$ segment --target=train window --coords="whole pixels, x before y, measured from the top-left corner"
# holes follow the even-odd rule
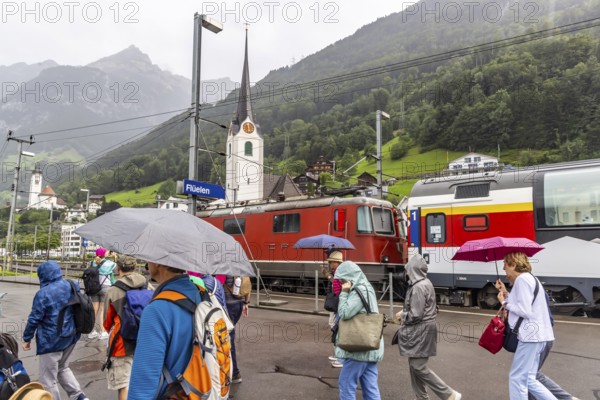
[[[457,186],[455,192],[455,199],[477,198],[480,197],[488,197],[489,195],[490,186],[489,181],[485,183],[471,184]]]
[[[373,223],[376,233],[386,235],[390,235],[394,234],[394,223],[392,211],[388,209],[384,209],[383,207],[375,207],[372,209],[373,217]]]
[[[346,218],[346,210],[344,209],[335,209],[334,212],[334,230],[339,232],[345,230]]]
[[[361,206],[357,208],[357,233],[373,233],[373,225],[370,212],[369,207],[365,206]]]
[[[245,231],[245,219],[243,218],[237,218],[237,220],[233,218],[231,219],[225,219],[224,221],[223,230],[225,233],[232,234],[243,234]]]
[[[475,215],[465,215],[463,218],[463,229],[468,232],[477,231],[485,231],[489,229],[489,219],[487,215],[481,214]]]
[[[597,178],[600,173],[600,167],[589,167],[591,168],[574,169],[545,173],[543,179],[543,206],[537,208],[538,224],[542,227],[593,225],[599,224],[598,214],[600,210],[598,204],[600,200],[600,182]]]
[[[426,217],[426,239],[428,243],[440,244],[446,242],[446,231],[445,214],[441,213],[437,213],[433,214],[428,214]]]
[[[273,216],[273,233],[279,233],[300,232],[300,214],[282,214]]]

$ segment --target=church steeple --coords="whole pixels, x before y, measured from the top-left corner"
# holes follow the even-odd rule
[[[263,184],[264,142],[259,126],[255,124],[252,113],[248,56],[248,29],[246,24],[245,51],[242,78],[239,94],[237,112],[231,123],[228,134],[226,146],[226,195],[227,201],[234,204],[243,201],[263,200]]]
[[[246,25],[245,52],[242,77],[240,90],[239,94],[237,111],[235,124],[239,126],[248,116],[252,120],[251,98],[250,85],[249,69],[248,56],[248,28]]]

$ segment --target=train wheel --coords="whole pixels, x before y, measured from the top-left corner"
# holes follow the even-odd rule
[[[600,289],[596,288],[595,287],[593,291],[593,295],[594,305],[599,308],[594,309],[590,312],[590,316],[594,318],[600,318]]]
[[[478,306],[482,309],[487,309],[496,308],[500,305],[497,299],[498,290],[491,284],[487,284],[484,288],[479,290],[477,294],[477,302]]]
[[[555,309],[557,314],[566,315],[578,316],[582,316],[585,314],[583,309],[581,306],[567,307],[562,307]],[[571,298],[569,302],[585,302],[585,297],[577,290],[573,289],[570,296]]]
[[[406,281],[403,277],[398,277],[394,276],[393,280],[394,300],[398,301],[403,300],[404,300],[408,287],[408,283]]]

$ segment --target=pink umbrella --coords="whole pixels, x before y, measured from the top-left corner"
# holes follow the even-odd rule
[[[508,238],[498,236],[490,238],[473,240],[465,242],[458,250],[451,260],[473,261],[484,262],[502,260],[508,254],[515,252],[521,252],[530,257],[545,248],[530,239],[524,238]],[[496,271],[498,276],[498,268],[496,262]]]

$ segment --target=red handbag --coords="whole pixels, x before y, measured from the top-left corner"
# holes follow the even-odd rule
[[[479,341],[479,345],[487,350],[493,354],[497,353],[502,349],[503,345],[504,336],[505,324],[500,316],[503,310],[501,307],[496,316],[492,318],[490,322],[482,334]]]

